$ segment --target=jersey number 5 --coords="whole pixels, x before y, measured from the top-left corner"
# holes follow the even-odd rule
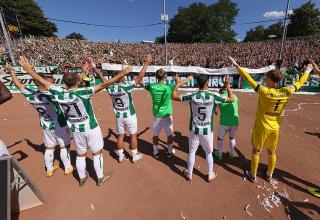
[[[199,113],[198,119],[201,121],[205,121],[206,117],[206,113],[202,111],[207,109],[205,108],[207,107],[198,107],[198,115]]]

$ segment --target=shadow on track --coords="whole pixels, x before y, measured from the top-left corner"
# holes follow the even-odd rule
[[[184,178],[184,176],[182,172],[177,166],[184,167],[186,167],[186,160],[184,160],[174,155],[170,158],[167,158],[166,154],[167,150],[167,148],[165,142],[159,139],[159,145],[162,147],[159,149],[160,157],[161,158],[157,159],[157,160],[168,166],[173,172],[180,176]],[[138,137],[138,149],[140,152],[153,158],[153,144],[144,140],[139,137],[151,128],[147,127],[137,135]],[[117,160],[117,156],[114,151],[116,148],[116,143],[108,139],[112,136],[117,137],[117,134],[111,129],[109,129],[109,133],[105,139],[105,148],[114,159]],[[203,174],[196,169],[194,169],[194,173],[198,175],[204,179],[207,180],[207,176]],[[126,136],[124,140],[125,142],[130,143],[130,137]],[[181,136],[181,139],[185,139],[185,137]],[[173,147],[177,149],[177,145]],[[126,151],[126,156],[128,156],[128,154]],[[185,145],[181,144],[181,147]],[[178,150],[179,149],[180,149],[180,144],[179,146]]]
[[[93,161],[93,160],[87,157],[86,160],[86,170],[88,171],[89,175],[92,179],[97,180],[97,179],[94,168]],[[45,151],[45,147],[44,143],[43,143],[39,145],[34,143],[30,140],[29,139],[25,139],[25,140],[29,146],[30,146],[36,151],[42,153],[42,155],[43,155]],[[54,152],[54,158],[58,160],[59,162],[59,166],[63,171],[64,169],[63,162],[61,161],[60,156],[60,150],[56,150],[60,147],[56,147],[56,149]],[[77,157],[76,151],[70,149],[70,153],[71,163],[75,168],[76,155]],[[75,170],[72,174],[74,178],[78,181],[79,179],[78,175],[76,171]]]
[[[317,219],[317,217],[315,217],[320,215],[320,207],[312,203],[302,202],[290,201],[287,199],[281,198],[281,200],[285,208],[284,209],[285,213],[291,217],[288,219]],[[306,214],[300,210],[301,208],[306,210],[309,215]],[[316,214],[317,212],[317,216]],[[311,218],[310,216],[311,214]]]
[[[187,154],[188,154],[189,150],[189,145],[187,136],[182,135],[182,133],[174,130],[174,134],[173,139],[175,144],[176,143],[174,146],[175,149],[183,152]],[[174,165],[178,165],[182,167],[187,168],[187,158],[183,159],[179,158],[175,155],[171,158],[164,158],[168,160],[169,161],[162,161],[164,162],[174,171],[184,178],[186,178],[185,177],[180,169],[179,169]],[[194,167],[193,174],[197,175],[206,181],[207,181],[208,177],[197,169],[198,168]],[[205,159],[206,158],[205,153],[201,147],[200,145],[196,154],[197,155]],[[166,143],[166,142],[160,139],[159,138],[159,143],[162,143],[162,145],[165,150],[164,155],[167,150],[166,146],[165,148]],[[200,147],[201,150],[199,150]]]
[[[113,159],[118,160],[118,157],[116,153],[115,154],[115,150],[117,150],[117,142],[109,139],[113,136],[116,140],[118,136],[114,130],[109,128],[108,131],[108,133],[106,137],[104,137],[104,149],[109,152],[109,154]],[[140,149],[143,149],[148,142],[145,141],[139,138],[142,135],[151,128],[148,127],[146,128],[137,134],[138,142],[138,149],[141,153],[145,153]],[[129,144],[130,146],[130,136],[126,135],[125,134],[124,141],[124,142]],[[126,149],[124,149],[124,152],[127,158],[131,158],[132,160],[132,156],[128,153]]]
[[[18,141],[8,146],[7,147],[8,150],[10,148],[21,143],[23,141],[21,140],[19,141]]]
[[[315,136],[319,138],[320,138],[320,133],[318,132],[303,132],[309,135]]]

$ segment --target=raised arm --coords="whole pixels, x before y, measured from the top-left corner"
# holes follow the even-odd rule
[[[21,91],[22,91],[24,87],[23,86],[21,82],[17,76],[16,75],[15,69],[9,64],[7,63],[6,67],[10,74],[12,78],[12,80],[16,87]]]
[[[108,80],[106,80],[102,83],[95,86],[94,87],[94,92],[97,93],[101,91],[111,85],[116,82],[120,79],[128,74],[132,71],[132,67],[130,66],[128,67],[127,67],[119,72],[119,74],[118,74],[114,77]]]
[[[225,87],[227,91],[228,95],[227,99],[226,97],[226,102],[229,103],[233,102],[234,100],[233,94],[230,88],[230,77],[227,75],[225,78]]]
[[[180,87],[188,82],[188,80],[192,79],[192,76],[190,76],[185,80],[181,80],[179,76],[178,75],[177,73],[175,80],[175,88],[172,93],[171,99],[177,101],[181,101],[181,96],[178,92],[178,90]]]
[[[310,62],[312,65],[314,73],[320,76],[320,70],[316,63],[315,64],[314,60],[310,59]]]
[[[144,64],[142,69],[134,80],[136,84],[139,84],[145,75],[147,68],[150,64],[152,61],[152,56],[149,54],[148,54],[145,59]]]
[[[292,85],[287,87],[288,89],[289,87],[289,92],[292,94],[299,90],[304,84],[307,80],[309,76],[309,74],[312,70],[313,66],[312,64],[308,64],[304,71],[304,73],[299,79],[299,80]]]
[[[104,76],[102,71],[96,67],[95,66],[94,70],[96,74],[102,82],[108,81],[107,80]]]
[[[219,109],[220,108],[218,104],[217,103],[214,107],[214,114],[217,115],[218,115]]]
[[[19,63],[24,70],[36,81],[41,84],[47,89],[49,89],[55,85],[51,83],[42,78],[39,74],[34,71],[34,67],[29,61],[26,57],[21,56],[19,62]]]
[[[257,85],[258,85],[256,81],[251,77],[249,73],[246,72],[243,68],[239,66],[237,62],[230,56],[228,57],[230,61],[231,61],[234,66],[236,66],[239,72],[240,76],[248,82],[251,87],[255,90],[257,89]]]

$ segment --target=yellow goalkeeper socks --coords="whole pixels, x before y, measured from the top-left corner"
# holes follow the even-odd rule
[[[259,155],[252,154],[251,161],[251,173],[255,178],[256,176],[259,163]]]
[[[268,172],[267,174],[271,177],[272,177],[276,162],[276,155],[274,154],[270,155],[269,153],[268,158]]]

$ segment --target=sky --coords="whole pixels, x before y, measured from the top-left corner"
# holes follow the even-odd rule
[[[131,26],[151,24],[161,22],[160,16],[163,12],[163,0],[93,0],[89,1],[79,0],[35,0],[44,11],[46,17],[51,18],[62,19],[95,24]],[[144,40],[148,40],[152,41],[158,36],[163,35],[164,30],[162,24],[156,26],[131,29],[110,28],[89,26],[59,22],[55,21],[58,28],[57,36],[63,37],[72,32],[78,32],[84,35],[88,40],[97,41],[107,41],[138,42]],[[237,33],[236,40],[243,40],[247,31],[252,28],[259,24],[242,24],[244,23],[271,19],[275,19],[283,17],[287,0],[232,0],[237,4],[239,11],[233,30]],[[200,1],[184,0],[166,0],[166,9],[170,19],[176,14],[179,7],[186,7],[195,2],[202,2],[206,4],[211,4],[217,2],[217,0],[204,0]],[[309,0],[291,0],[290,9],[296,8]],[[320,6],[320,0],[311,0],[316,3],[318,9]],[[263,23],[265,27],[275,22]]]

